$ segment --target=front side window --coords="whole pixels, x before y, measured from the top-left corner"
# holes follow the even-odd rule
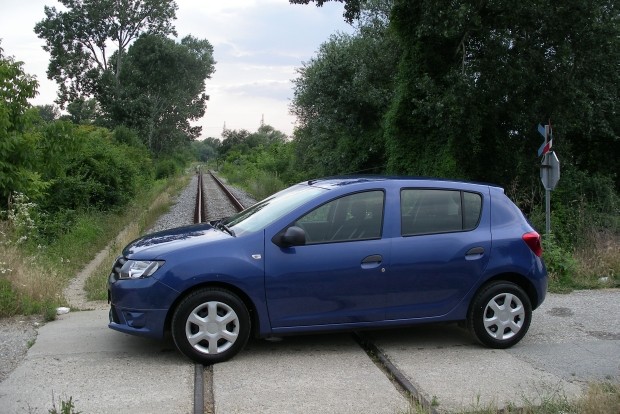
[[[306,234],[306,244],[315,244],[320,243],[375,239],[381,237],[383,219],[384,197],[383,191],[377,190],[353,194],[333,200],[319,207],[297,220],[294,225],[303,228]]]
[[[403,189],[401,193],[401,232],[403,236],[472,230],[477,226],[481,212],[482,200],[480,194],[453,190],[431,189]]]
[[[223,223],[233,230],[236,235],[258,231],[304,203],[321,194],[326,190],[316,187],[301,185],[297,185],[281,191],[229,218],[223,220]]]

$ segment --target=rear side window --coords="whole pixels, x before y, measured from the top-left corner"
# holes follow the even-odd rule
[[[481,214],[482,199],[480,194],[455,190],[431,189],[402,189],[401,194],[401,234],[404,236],[424,234],[452,232],[472,230],[477,226]]]

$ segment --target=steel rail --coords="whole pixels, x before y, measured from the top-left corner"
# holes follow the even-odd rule
[[[203,180],[202,171],[198,169],[197,173],[198,179],[195,208],[194,211],[194,223],[198,224],[203,222],[205,218],[204,205],[204,201]]]
[[[230,191],[216,176],[213,172],[214,171],[209,170],[210,174],[218,185],[226,195],[231,202],[237,210],[237,211],[241,211],[245,209],[245,208],[241,203]]]

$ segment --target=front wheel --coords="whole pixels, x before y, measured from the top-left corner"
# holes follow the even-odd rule
[[[494,282],[480,290],[476,295],[468,313],[467,324],[470,331],[478,341],[487,346],[500,349],[511,347],[520,341],[528,331],[532,315],[532,307],[528,296],[518,285],[508,282],[499,281]]]
[[[177,347],[184,355],[199,363],[208,365],[228,360],[240,351],[245,345],[249,337],[250,329],[250,319],[248,311],[243,302],[235,295],[229,291],[215,288],[205,288],[192,293],[180,302],[173,315],[172,322],[172,336]]]

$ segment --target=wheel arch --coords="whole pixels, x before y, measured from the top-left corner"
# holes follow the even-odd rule
[[[474,294],[474,297],[485,288],[492,283],[500,281],[511,282],[523,289],[528,296],[533,310],[537,308],[540,304],[540,300],[535,287],[533,283],[525,277],[516,273],[501,273],[487,280],[478,288]],[[473,301],[471,301],[469,307],[471,308]]]
[[[220,282],[206,282],[191,287],[180,294],[171,305],[166,316],[164,331],[167,332],[171,331],[172,318],[179,304],[187,297],[198,290],[206,288],[217,288],[228,291],[234,294],[243,302],[247,309],[250,316],[251,326],[250,336],[258,336],[260,320],[259,319],[258,312],[254,303],[248,295],[241,289],[234,285]]]

